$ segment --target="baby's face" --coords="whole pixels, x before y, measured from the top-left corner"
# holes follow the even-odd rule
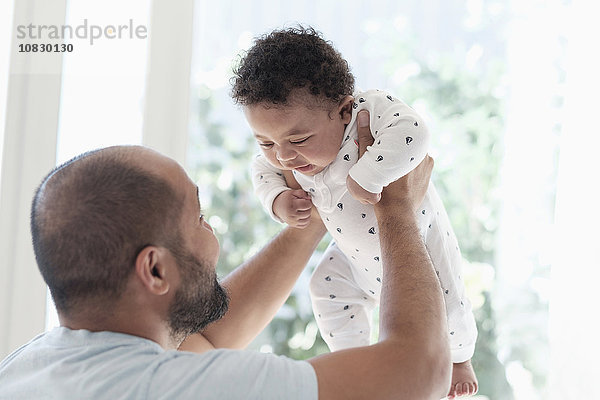
[[[267,160],[276,168],[286,170],[295,170],[306,175],[314,175],[320,172],[327,166],[334,161],[341,145],[346,124],[350,122],[352,98],[348,96],[339,106],[334,106],[329,110],[319,108],[313,109],[300,104],[285,107],[269,108],[262,104],[244,107],[244,114]]]

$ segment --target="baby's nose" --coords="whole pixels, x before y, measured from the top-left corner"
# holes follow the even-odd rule
[[[280,148],[276,156],[279,161],[289,161],[295,159],[297,155],[297,153],[291,149]]]

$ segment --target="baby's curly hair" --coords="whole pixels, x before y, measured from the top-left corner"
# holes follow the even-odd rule
[[[305,89],[310,94],[334,102],[339,102],[344,96],[353,94],[354,78],[347,62],[330,42],[324,40],[321,34],[310,27],[300,27],[275,30],[256,39],[254,44],[240,60],[233,72],[231,95],[235,103],[246,106],[265,102],[277,105],[288,105],[290,92],[296,89]]]

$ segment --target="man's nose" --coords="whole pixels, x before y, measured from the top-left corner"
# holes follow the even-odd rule
[[[212,226],[204,219],[203,220],[204,225],[208,228],[206,229],[208,229],[212,232],[214,233]]]

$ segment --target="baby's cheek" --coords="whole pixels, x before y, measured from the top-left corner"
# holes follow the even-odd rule
[[[327,149],[327,150],[324,154],[323,159],[326,160],[326,165],[333,163],[336,159],[338,155],[339,151],[339,147],[331,147]]]
[[[312,159],[316,161],[318,160],[320,164],[324,166],[328,165],[334,161],[335,161],[339,151],[339,146],[334,142],[330,143],[323,143],[319,146],[315,146],[312,150],[313,155]]]

